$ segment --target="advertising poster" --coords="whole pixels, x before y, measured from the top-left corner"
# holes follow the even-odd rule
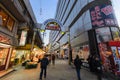
[[[118,24],[114,14],[114,11],[112,5],[104,4],[103,4],[99,6],[96,6],[90,9],[90,11],[92,26],[94,28],[99,27],[103,27],[106,26],[104,27],[109,26],[118,26]]]
[[[120,75],[120,41],[111,41],[110,40],[109,45],[111,48],[113,60],[113,67],[112,68],[115,74],[116,75]]]
[[[97,42],[99,43],[103,42],[107,42],[111,40],[112,40],[110,30],[108,27],[102,27],[104,28],[99,28],[95,30],[96,34]]]
[[[109,47],[107,42],[103,43],[99,43],[98,47],[99,47],[100,56],[102,61],[103,72],[104,71],[111,72],[112,66],[111,61],[111,57],[112,53],[110,49],[110,47]]]
[[[120,62],[119,53],[117,52],[119,52],[117,48],[118,47],[112,46],[111,48],[114,61],[115,71],[116,76],[117,75],[120,74]]]

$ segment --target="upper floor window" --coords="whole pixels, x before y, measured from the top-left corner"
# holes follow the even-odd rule
[[[6,28],[11,31],[12,31],[15,21],[2,9],[0,7],[0,25],[5,28]]]
[[[14,25],[14,21],[10,16],[7,23],[7,27],[11,32]]]

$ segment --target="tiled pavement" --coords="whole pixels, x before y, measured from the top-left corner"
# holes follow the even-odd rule
[[[45,79],[42,80],[77,80],[75,69],[68,65],[68,62],[64,60],[57,60],[55,66],[51,65],[48,66],[47,74],[47,78]],[[40,67],[38,64],[38,67],[34,69],[24,69],[24,67],[19,68],[15,71],[1,78],[0,79],[1,80],[39,80]],[[84,69],[81,69],[81,76],[82,80],[97,80],[96,76],[92,73]],[[105,80],[104,78],[103,80]]]

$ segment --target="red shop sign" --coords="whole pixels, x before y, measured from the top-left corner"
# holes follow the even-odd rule
[[[120,46],[120,41],[110,41],[109,44],[111,46]]]

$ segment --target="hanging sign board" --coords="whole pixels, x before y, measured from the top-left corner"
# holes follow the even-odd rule
[[[45,21],[44,24],[46,30],[53,30],[60,31],[62,26],[64,26],[57,20],[53,19],[49,19]]]
[[[26,41],[27,35],[27,31],[22,31],[20,39],[20,43],[19,44],[20,46],[24,46]]]

